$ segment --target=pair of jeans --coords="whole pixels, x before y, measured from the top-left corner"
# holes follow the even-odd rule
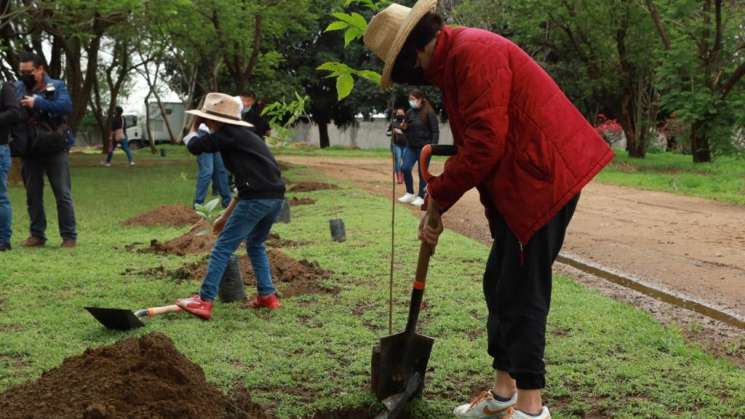
[[[404,177],[407,193],[414,194],[412,169],[416,163],[418,167],[419,187],[418,196],[423,198],[424,196],[426,186],[426,182],[423,177],[421,169],[419,165],[419,158],[421,153],[422,147],[411,147],[407,146],[403,155],[403,165],[402,169]],[[430,159],[426,162],[429,164]]]
[[[541,389],[545,387],[545,365],[544,361],[546,322],[550,306],[552,287],[552,266],[562,247],[566,231],[579,199],[577,194],[546,225],[536,232],[527,244],[521,244],[500,215],[491,215],[489,220],[492,236],[494,240],[483,280],[483,289],[489,313],[487,322],[488,352],[493,357],[493,367],[497,370],[508,372],[517,383],[517,388],[527,390]]]
[[[204,204],[208,189],[211,181],[213,191],[220,195],[223,208],[225,208],[229,205],[231,198],[231,194],[228,179],[228,175],[222,159],[220,153],[202,153],[197,156],[198,170],[196,189],[195,204]]]
[[[133,161],[133,157],[128,144],[128,139],[126,136],[120,143],[119,141],[119,145],[125,153],[130,163]],[[113,147],[111,151],[110,150],[107,156],[106,162],[111,162],[113,155],[115,147]]]
[[[65,151],[51,155],[26,157],[23,162],[22,173],[27,195],[27,205],[30,221],[30,235],[46,241],[45,231],[47,226],[43,200],[44,174],[48,177],[56,199],[59,229],[61,237],[65,240],[77,240],[75,215],[71,187],[71,182],[68,152]]]
[[[9,244],[12,233],[12,209],[8,194],[8,175],[11,169],[12,161],[9,146],[1,143],[0,148],[0,245]]]
[[[276,290],[273,285],[270,267],[264,243],[268,236],[272,226],[276,220],[282,207],[283,199],[243,199],[238,201],[223,230],[220,234],[210,255],[207,273],[203,281],[200,292],[201,299],[213,301],[217,295],[220,285],[230,257],[239,247],[245,239],[248,254],[257,282],[258,295],[264,296],[273,294]]]
[[[391,145],[391,150],[393,157],[393,169],[394,173],[401,172],[403,167],[403,159],[406,148],[405,146],[397,145],[393,143]]]

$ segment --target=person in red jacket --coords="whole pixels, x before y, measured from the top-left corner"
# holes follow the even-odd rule
[[[476,187],[480,193],[494,241],[484,275],[483,287],[488,310],[488,348],[496,374],[495,386],[454,410],[455,417],[468,418],[511,417],[515,419],[551,417],[542,402],[541,391],[545,386],[545,368],[544,359],[546,322],[551,298],[552,265],[559,252],[582,189],[613,158],[613,153],[552,79],[530,56],[509,40],[490,32],[471,28],[445,26],[435,12],[437,0],[419,0],[413,8],[393,3],[371,20],[364,36],[365,45],[384,61],[381,85],[387,89],[393,82],[418,85],[432,84],[440,88],[458,153],[446,162],[444,172],[429,183],[427,190],[430,213],[447,211],[469,189]],[[422,223],[419,229],[419,239],[436,245],[443,226],[431,228]]]

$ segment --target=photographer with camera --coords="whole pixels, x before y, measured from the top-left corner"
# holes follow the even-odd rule
[[[40,247],[45,245],[47,239],[45,234],[46,222],[43,201],[44,173],[48,177],[56,199],[60,234],[63,240],[62,247],[71,248],[76,246],[76,224],[72,196],[68,152],[74,141],[73,135],[66,122],[66,118],[72,111],[72,103],[68,92],[63,81],[50,78],[46,73],[43,58],[28,51],[20,56],[20,74],[22,83],[18,83],[17,94],[21,106],[28,110],[29,118],[24,128],[27,136],[27,147],[23,154],[23,163],[22,174],[27,193],[27,204],[30,221],[30,237],[21,244],[26,247]]]

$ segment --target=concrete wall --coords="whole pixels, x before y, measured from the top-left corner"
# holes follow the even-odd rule
[[[376,120],[374,121],[360,121],[358,126],[340,130],[334,124],[329,124],[328,128],[331,146],[354,147],[364,149],[387,148],[390,143],[390,137],[386,136],[386,132],[389,122],[385,120]],[[319,146],[319,136],[318,127],[314,124],[304,124],[298,124],[295,130],[293,142],[304,142],[310,145]],[[452,135],[448,124],[440,124],[440,144],[453,144]]]

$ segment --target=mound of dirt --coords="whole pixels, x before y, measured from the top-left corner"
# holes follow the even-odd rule
[[[270,263],[274,285],[278,288],[283,297],[288,297],[300,295],[329,293],[334,294],[338,292],[336,288],[325,286],[321,283],[324,279],[329,278],[332,273],[321,268],[317,262],[312,262],[305,259],[298,261],[286,255],[277,249],[270,248],[267,252]],[[187,264],[174,270],[169,270],[162,266],[151,268],[141,272],[146,275],[174,280],[179,282],[188,280],[201,281],[207,272],[209,257],[205,257],[201,261]],[[256,287],[256,278],[249,259],[245,254],[238,258],[243,273],[245,285],[251,289]],[[132,273],[132,271],[125,271],[125,274]]]
[[[215,244],[216,238],[211,232],[211,226],[204,220],[199,220],[187,233],[163,243],[155,239],[151,240],[150,247],[145,251],[182,256],[189,254],[201,254],[209,252]]]
[[[130,226],[158,226],[163,225],[177,227],[192,225],[202,220],[191,208],[181,205],[165,205],[134,217],[122,222],[123,225]]]
[[[288,199],[289,206],[310,205],[315,204],[315,200],[311,198],[301,198],[293,197]]]
[[[306,244],[309,242],[303,241],[298,241],[282,239],[277,233],[270,233],[265,245],[269,247],[279,248],[286,247],[298,247]]]
[[[268,418],[261,406],[252,402],[248,394],[241,389],[232,401],[218,389],[206,381],[203,369],[178,352],[169,338],[161,333],[152,333],[138,338],[130,338],[111,345],[87,350],[83,354],[65,359],[61,366],[47,371],[36,381],[13,387],[0,395],[0,410],[3,418],[33,419],[38,418],[112,419],[117,418],[243,418],[247,419]]]
[[[324,190],[332,190],[339,189],[338,185],[333,184],[318,182],[300,182],[290,185],[289,189],[290,192],[310,192]]]

